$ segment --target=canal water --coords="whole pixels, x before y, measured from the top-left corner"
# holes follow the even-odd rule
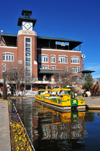
[[[36,102],[34,98],[29,98],[25,99],[21,98],[20,99],[12,100],[13,101],[20,116],[29,136],[31,140],[36,151],[90,151],[100,151],[100,111],[93,111],[91,110],[79,112],[73,112],[61,113],[59,112],[43,106]]]

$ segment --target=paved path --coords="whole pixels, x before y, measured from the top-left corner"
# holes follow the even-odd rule
[[[10,135],[9,118],[8,109],[8,102],[6,101],[0,101],[0,151],[11,151]]]
[[[100,97],[84,97],[85,99],[85,101],[89,109],[99,109],[100,111]]]
[[[87,105],[100,105],[100,97],[84,97],[85,101]]]

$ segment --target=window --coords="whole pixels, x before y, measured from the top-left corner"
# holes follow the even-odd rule
[[[2,64],[2,72],[5,72],[6,70],[6,64]]]
[[[40,68],[43,69],[48,69],[48,66],[43,65],[39,65],[39,70]]]
[[[48,62],[48,55],[40,55],[39,53],[39,59],[38,57],[39,62],[44,62],[42,63]]]
[[[71,71],[74,73],[76,73],[80,71],[79,67],[71,67]]]
[[[74,56],[72,57],[71,58],[71,63],[74,64],[79,64],[79,57]]]
[[[14,61],[14,54],[12,53],[3,53],[3,61]]]
[[[55,90],[57,88],[60,88],[60,86],[54,86]]]
[[[66,65],[65,67],[65,71],[68,71],[68,67]]]
[[[26,85],[26,90],[31,90],[31,85]]]
[[[56,69],[56,66],[51,66],[51,69]]]
[[[28,77],[32,76],[31,75],[31,38],[25,38],[25,75]]]
[[[59,56],[59,60],[58,58],[59,62],[60,63],[67,63],[67,57],[65,56]]]
[[[54,54],[53,56],[52,54],[51,59],[51,63],[55,63],[55,59],[56,59]]]

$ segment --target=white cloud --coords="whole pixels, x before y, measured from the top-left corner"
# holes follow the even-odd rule
[[[95,79],[96,78],[100,78],[100,75],[93,75],[92,77]]]
[[[98,65],[98,63],[87,63],[87,65]]]
[[[92,77],[95,78],[93,79],[100,78],[100,64],[96,63],[88,63],[87,66],[86,70],[89,70],[96,71],[92,73]]]
[[[100,71],[100,65],[96,65],[94,66],[89,66],[85,69],[91,70],[98,71]]]

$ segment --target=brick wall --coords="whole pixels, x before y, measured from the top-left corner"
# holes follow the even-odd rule
[[[65,70],[65,66],[68,66],[68,71],[71,72],[71,66],[76,66],[80,67],[80,72],[81,70],[81,51],[76,51],[68,50],[70,51],[65,50],[61,50],[51,49],[42,49],[40,50],[42,51],[38,50],[38,56],[40,54],[44,54],[48,55],[49,61],[48,59],[48,63],[41,63],[41,65],[49,65],[49,70],[51,66],[52,65],[56,66],[56,70],[57,69]],[[66,62],[68,63],[59,63],[58,61],[58,57],[59,55],[63,55],[67,56],[68,61]],[[78,56],[79,58],[79,64],[71,64],[71,56]],[[55,55],[56,57],[56,63],[51,63],[51,57],[50,59],[51,55]]]

